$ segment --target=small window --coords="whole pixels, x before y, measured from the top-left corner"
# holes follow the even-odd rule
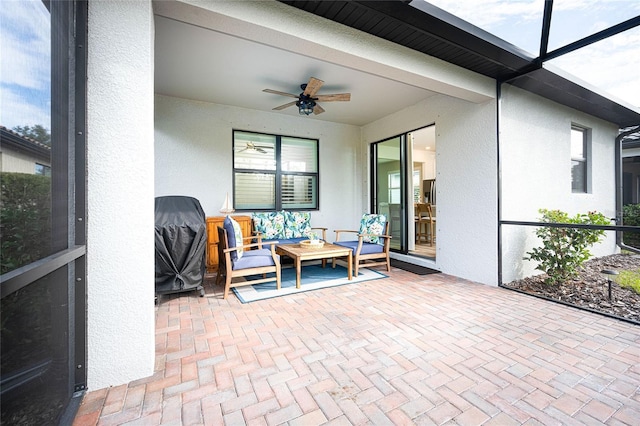
[[[42,175],[44,176],[51,177],[51,167],[43,164],[36,163],[35,166],[35,174],[38,175]]]
[[[577,193],[588,193],[588,153],[589,149],[588,142],[588,130],[577,126],[572,126],[571,131],[571,170],[572,192]]]
[[[401,200],[401,179],[399,171],[396,171],[388,173],[388,195],[389,203],[394,204],[400,204]]]
[[[233,141],[234,159],[234,209],[239,210],[315,210],[319,209],[318,194],[319,167],[318,162],[318,140],[238,131],[234,131]]]

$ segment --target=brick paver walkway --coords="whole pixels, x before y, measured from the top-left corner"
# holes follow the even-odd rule
[[[163,298],[156,312],[156,371],[153,376],[120,386],[89,392],[79,410],[75,425],[278,425],[370,425],[448,424],[467,425],[566,425],[579,424],[640,425],[640,327],[503,289],[480,285],[441,274],[421,276],[393,268],[389,278],[245,304],[241,304],[234,295],[223,301],[221,288],[206,287],[207,296],[201,299],[194,294]]]

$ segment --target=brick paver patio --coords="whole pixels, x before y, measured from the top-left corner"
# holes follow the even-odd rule
[[[162,298],[156,313],[156,366],[154,375],[125,385],[88,392],[79,410],[75,425],[322,425],[407,425],[411,424],[504,425],[640,424],[640,326],[548,302],[508,290],[473,283],[442,274],[421,276],[393,268],[389,278],[244,304],[233,295],[223,301],[221,287],[206,286],[207,296],[200,299],[196,293]]]

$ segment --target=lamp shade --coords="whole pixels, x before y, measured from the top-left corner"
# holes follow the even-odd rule
[[[296,102],[297,107],[298,106],[300,115],[309,115],[314,112],[313,111],[315,106],[315,101],[311,99],[310,100],[302,99]]]

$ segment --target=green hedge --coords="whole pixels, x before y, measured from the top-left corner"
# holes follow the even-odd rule
[[[632,226],[640,226],[640,204],[628,204],[623,207],[623,225]],[[636,232],[623,232],[623,244],[640,249],[640,233]]]
[[[51,178],[46,176],[27,174],[2,172],[0,176],[0,232],[1,240],[0,263],[0,275],[42,258],[50,254],[51,226]]]

